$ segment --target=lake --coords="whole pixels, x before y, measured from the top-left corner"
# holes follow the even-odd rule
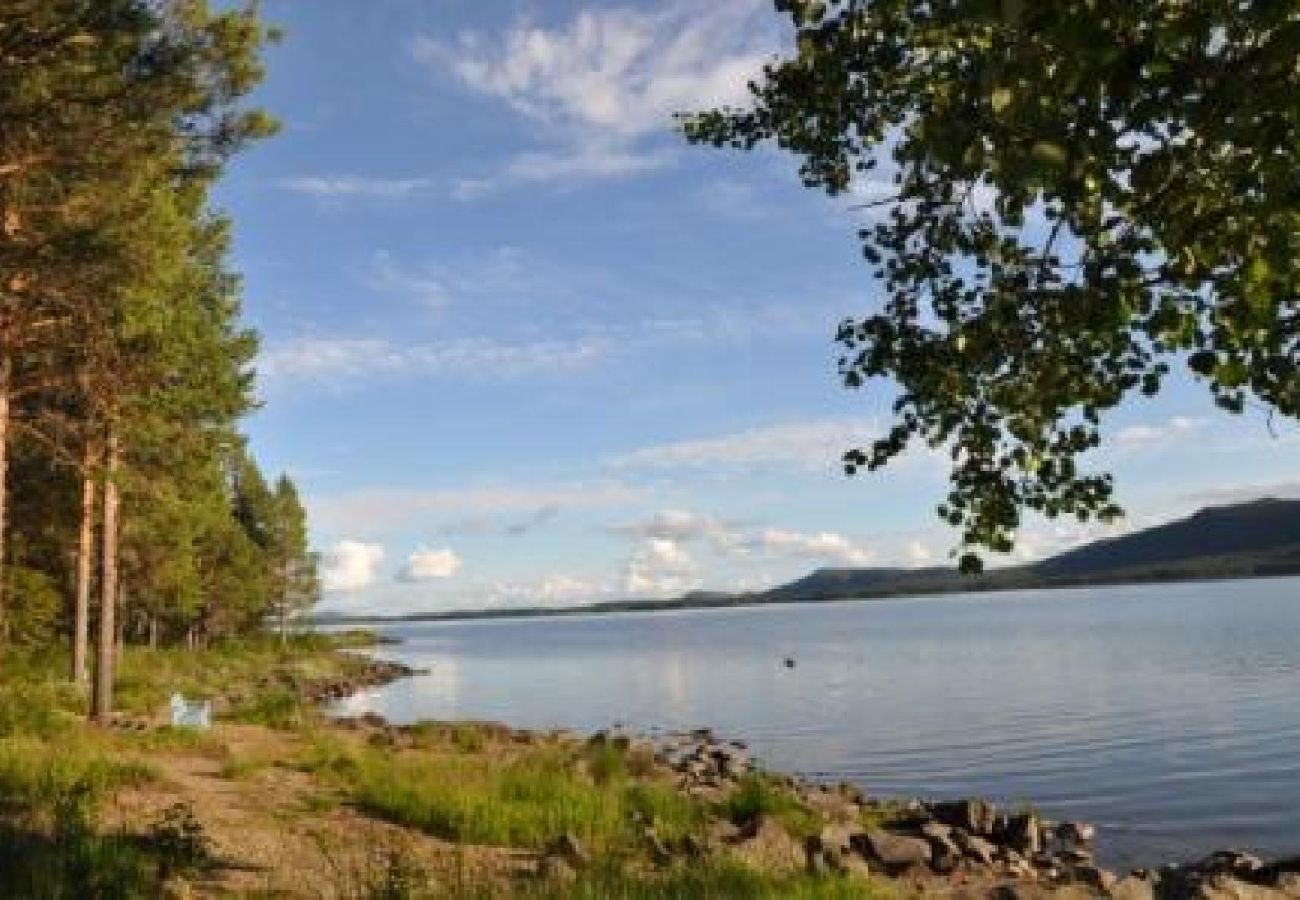
[[[1148,865],[1232,846],[1272,855],[1300,853],[1300,579],[1291,578],[698,611],[393,625],[381,630],[404,641],[382,653],[431,672],[345,701],[343,712],[376,711],[398,723],[422,719],[491,719],[523,727],[593,730],[620,723],[641,731],[709,726],[725,736],[745,739],[765,766],[814,778],[851,781],[878,795],[953,797],[979,795],[1010,803],[1032,802],[1045,816],[1090,821],[1102,827],[1102,854],[1111,866]]]

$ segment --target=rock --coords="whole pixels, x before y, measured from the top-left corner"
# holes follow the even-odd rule
[[[1072,871],[1073,880],[1109,894],[1118,882],[1117,876],[1111,872],[1093,865],[1083,865],[1075,867]]]
[[[1056,837],[1061,841],[1074,844],[1088,844],[1095,838],[1096,831],[1095,827],[1089,824],[1076,822],[1061,822],[1056,829]]]
[[[1028,900],[1032,895],[1026,891],[1024,887],[1011,884],[1003,884],[995,887],[990,891],[989,896],[990,900]]]
[[[888,870],[892,872],[905,870],[917,866],[930,864],[932,857],[931,845],[925,839],[900,835],[877,829],[873,829],[857,837],[854,848],[865,857],[879,862]]]
[[[962,852],[963,856],[985,866],[992,866],[997,848],[991,842],[962,830],[958,830],[953,833],[954,842]]]
[[[1275,879],[1274,886],[1278,890],[1289,897],[1300,898],[1300,872],[1285,871],[1277,874]]]
[[[830,824],[823,827],[819,839],[825,848],[831,849],[842,854],[850,851],[854,844],[855,837],[862,834],[862,830],[856,826],[844,824]]]
[[[1191,894],[1185,895],[1198,900],[1279,900],[1286,896],[1276,889],[1253,884],[1228,874],[1213,874],[1199,883]],[[1162,886],[1161,895],[1170,896],[1164,891]]]
[[[589,857],[579,840],[571,833],[566,832],[554,840],[547,849],[547,855],[561,858],[568,864],[577,869],[585,868],[590,862]]]
[[[740,837],[730,844],[730,852],[746,865],[761,871],[785,874],[799,871],[806,868],[807,863],[804,845],[795,839],[776,821],[766,816],[759,816],[753,823],[746,827]]]
[[[1039,852],[1043,849],[1040,840],[1041,829],[1037,817],[1031,813],[1010,816],[1007,820],[1004,833],[1006,843],[1020,853],[1026,855],[1032,855]]]
[[[1194,867],[1206,873],[1228,873],[1253,881],[1265,868],[1264,862],[1255,855],[1236,850],[1226,850],[1210,854]]]
[[[929,842],[932,854],[931,867],[935,872],[942,875],[951,874],[958,867],[963,855],[962,851],[952,839],[953,827],[936,822],[929,822],[922,825],[919,830],[922,837]]]
[[[996,807],[992,804],[976,798],[956,801],[930,804],[929,813],[940,823],[985,837],[992,836],[996,814]]]
[[[827,857],[838,855],[838,851],[826,847],[819,836],[809,836],[805,839],[804,846],[807,873],[814,876],[824,876],[834,869]]]
[[[1154,900],[1155,894],[1153,880],[1132,874],[1118,880],[1108,891],[1109,895],[1116,900]]]
[[[1063,862],[1072,865],[1090,865],[1094,860],[1094,855],[1089,851],[1081,848],[1072,847],[1060,851],[1056,857]]]

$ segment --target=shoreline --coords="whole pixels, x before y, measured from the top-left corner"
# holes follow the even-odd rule
[[[753,777],[769,779],[789,790],[797,803],[821,818],[819,831],[802,835],[795,852],[786,847],[786,856],[801,856],[806,872],[895,879],[924,894],[974,890],[1006,900],[1047,892],[1055,895],[1073,891],[1128,900],[1240,900],[1244,897],[1300,897],[1300,855],[1268,861],[1240,849],[1217,850],[1198,859],[1118,872],[1099,865],[1095,851],[1097,830],[1091,823],[1046,820],[1031,809],[1002,809],[987,799],[877,798],[846,782],[831,784],[763,769],[750,757],[745,741],[718,738],[711,729],[641,734],[617,726],[585,735],[564,729],[541,731],[494,723],[474,723],[503,731],[517,742],[532,743],[556,740],[589,747],[616,747],[620,753],[643,753],[675,775],[677,791],[715,803]],[[333,717],[336,727],[387,734],[386,740],[400,745],[403,735],[439,723],[419,722],[394,726],[377,713]],[[761,814],[718,838],[736,845],[751,841],[782,844],[780,830]],[[376,645],[366,651],[379,668],[396,673],[388,680],[363,684],[344,697],[422,673],[395,661],[375,657]],[[675,848],[650,836],[660,865],[671,865],[675,857],[698,859],[702,849],[687,843]],[[403,641],[390,637],[383,643],[395,646]]]

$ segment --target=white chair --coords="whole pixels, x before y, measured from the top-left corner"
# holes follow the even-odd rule
[[[202,730],[208,730],[211,726],[211,702],[206,700],[195,702],[188,702],[180,692],[172,695],[170,702],[171,716],[171,723],[173,727],[192,728]]]

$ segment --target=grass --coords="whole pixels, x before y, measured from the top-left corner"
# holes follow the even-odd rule
[[[197,752],[219,757],[226,752],[224,743],[211,733],[164,727],[138,731],[101,730],[86,723],[88,692],[67,681],[68,657],[65,647],[29,653],[10,648],[0,656],[0,896],[43,898],[131,898],[160,895],[168,873],[186,871],[199,863],[200,837],[195,822],[178,811],[143,834],[104,833],[96,825],[101,807],[120,789],[154,779],[154,768],[140,759],[159,752]],[[200,652],[127,648],[120,661],[116,697],[119,709],[138,716],[158,714],[173,691],[217,699],[228,717],[280,727],[299,727],[314,715],[298,701],[297,687],[305,680],[342,675],[365,662],[334,652],[337,648],[365,643],[363,635],[313,636],[295,637],[285,649],[272,637],[230,643]],[[226,760],[231,775],[250,774],[257,760]]]
[[[820,823],[816,815],[799,802],[790,790],[770,776],[759,772],[745,777],[735,791],[720,805],[719,812],[735,824],[740,825],[764,816],[777,820],[793,835],[800,838],[819,833]]]
[[[580,748],[553,743],[525,746],[497,745],[469,755],[459,748],[458,732],[450,732],[447,745],[439,751],[427,743],[421,753],[395,754],[386,749],[356,746],[330,736],[319,736],[301,761],[302,767],[332,782],[348,802],[374,815],[451,841],[541,849],[563,834],[572,834],[596,852],[632,853],[640,844],[637,822],[654,822],[658,835],[672,841],[702,827],[708,815],[705,806],[678,793],[671,785],[631,778],[626,751]]]

